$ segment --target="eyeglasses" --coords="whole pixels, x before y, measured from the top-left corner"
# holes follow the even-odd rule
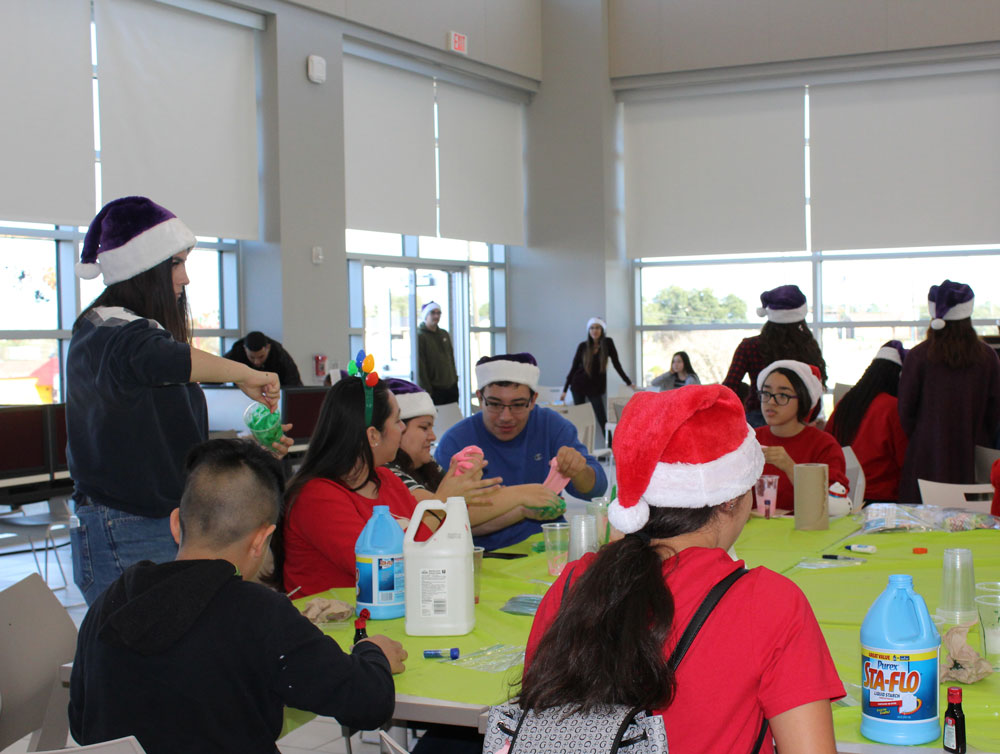
[[[483,403],[485,410],[493,414],[502,414],[505,409],[509,409],[512,415],[516,416],[524,414],[530,407],[530,401],[516,401],[510,404],[505,404],[500,401],[492,399],[486,399]]]
[[[779,406],[785,406],[792,400],[796,400],[798,396],[780,393],[773,393],[765,391],[760,391],[759,393],[761,404],[772,401]]]

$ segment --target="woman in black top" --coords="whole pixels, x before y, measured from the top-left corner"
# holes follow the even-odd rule
[[[607,388],[607,366],[609,358],[624,382],[635,391],[635,386],[622,367],[613,340],[606,336],[606,323],[599,318],[593,317],[588,322],[588,338],[578,345],[560,400],[565,400],[567,390],[571,390],[575,406],[588,401],[592,404],[600,431],[604,432],[607,419],[605,404]]]

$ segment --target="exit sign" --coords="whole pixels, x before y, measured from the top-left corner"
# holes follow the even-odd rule
[[[449,30],[448,35],[448,50],[465,55],[468,53],[468,39],[466,34]]]

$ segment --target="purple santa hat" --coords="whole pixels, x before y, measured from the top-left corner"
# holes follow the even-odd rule
[[[400,409],[400,419],[404,421],[420,416],[437,416],[437,410],[429,394],[419,386],[409,381],[399,378],[387,378],[385,381],[389,389],[395,396]]]
[[[540,374],[535,358],[530,353],[503,354],[491,357],[482,357],[477,363],[475,367],[479,390],[495,382],[508,382],[526,385],[533,392],[537,392]]]
[[[899,340],[891,340],[881,346],[876,354],[875,359],[882,359],[890,361],[902,367],[907,351]]]
[[[803,321],[807,313],[806,297],[796,285],[783,285],[760,294],[761,306],[756,309],[758,316],[766,316],[769,322],[786,324]]]
[[[191,249],[197,243],[194,234],[172,212],[144,197],[133,196],[113,200],[104,206],[91,223],[86,234],[80,260],[75,266],[76,274],[83,279],[93,279],[102,273],[105,285],[121,282],[149,269],[179,253]]]
[[[441,313],[442,309],[440,304],[434,301],[430,301],[421,308],[420,314],[421,320],[424,320],[430,312],[435,310]]]
[[[947,321],[951,321],[970,318],[973,314],[974,304],[974,293],[971,287],[965,284],[954,282],[946,279],[941,285],[932,285],[928,294],[928,307],[931,318],[931,328],[937,330],[943,329]]]

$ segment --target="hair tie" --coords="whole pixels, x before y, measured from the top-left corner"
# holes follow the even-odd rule
[[[379,382],[379,376],[374,370],[374,358],[372,354],[366,354],[363,349],[358,352],[354,360],[349,361],[347,371],[350,376],[359,376],[362,380],[364,389],[365,405],[365,427],[372,426],[373,402],[373,387]]]
[[[632,537],[637,539],[642,542],[643,545],[650,545],[651,538],[649,534],[643,531],[639,531],[627,534],[626,537]]]

